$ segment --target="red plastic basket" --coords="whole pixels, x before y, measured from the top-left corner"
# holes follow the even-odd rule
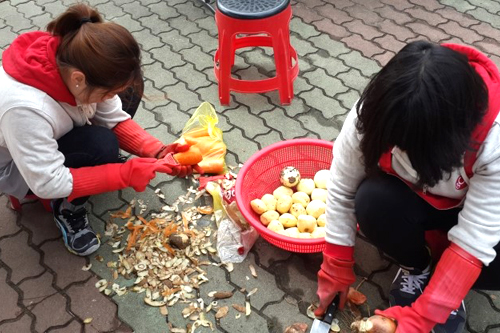
[[[246,219],[258,232],[262,237],[272,244],[288,251],[306,253],[322,252],[326,246],[324,238],[305,239],[288,237],[271,231],[260,222],[259,215],[254,212],[250,205],[251,200],[262,197],[265,193],[271,193],[281,184],[279,174],[282,169],[287,166],[294,166],[300,171],[302,178],[313,178],[317,171],[330,168],[333,155],[333,143],[328,141],[315,139],[292,139],[273,144],[261,150],[252,156],[243,166],[238,174],[236,186],[236,202],[242,214]]]

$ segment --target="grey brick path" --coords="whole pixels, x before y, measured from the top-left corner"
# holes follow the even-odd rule
[[[195,0],[90,0],[106,18],[123,25],[133,33],[142,47],[147,99],[143,101],[136,120],[165,142],[174,140],[198,105],[205,100],[215,105],[228,149],[227,162],[232,165],[243,163],[257,150],[280,140],[302,137],[334,140],[340,131],[345,115],[367,82],[405,43],[417,39],[425,39],[437,42],[451,41],[470,44],[487,54],[500,66],[500,0],[292,0],[294,16],[291,22],[291,39],[298,52],[301,71],[295,83],[295,97],[291,106],[282,107],[277,92],[255,95],[232,94],[231,106],[222,107],[218,104],[217,85],[213,73],[213,58],[217,45],[217,31],[212,14]],[[110,278],[111,272],[105,263],[113,257],[109,246],[103,246],[98,254],[107,259],[101,263],[94,257],[78,258],[65,251],[51,217],[38,203],[26,203],[21,214],[10,211],[6,195],[0,196],[0,332],[168,332],[168,326],[157,310],[143,305],[141,296],[131,293],[110,298],[99,293],[93,285],[99,278]],[[237,265],[232,273],[218,266],[208,266],[210,283],[200,286],[200,296],[209,304],[208,292],[217,289],[233,290],[235,294],[226,304],[243,303],[241,288],[260,290],[252,297],[252,315],[236,319],[234,310],[225,318],[215,322],[213,310],[207,317],[216,324],[216,332],[282,332],[285,327],[297,321],[312,322],[306,315],[307,306],[315,299],[316,282],[315,275],[321,261],[321,254],[303,255],[286,252],[259,239],[244,263]],[[71,4],[73,0],[0,0],[0,53],[20,33],[44,28],[47,23]],[[132,198],[141,198],[148,204],[149,212],[158,211],[161,205],[153,190],[161,187],[169,203],[184,193],[190,182],[160,175],[143,194],[129,189],[93,197],[90,204],[92,225],[102,234],[110,211],[123,209]],[[358,280],[367,279],[359,289],[369,297],[370,309],[387,306],[387,289],[397,268],[361,237],[356,246]],[[471,291],[466,299],[468,310],[467,332],[500,332],[500,292]],[[236,58],[235,75],[255,78],[274,74],[270,50],[241,50]],[[185,327],[186,321],[180,313],[182,307],[171,308],[169,320],[175,327]],[[251,277],[248,268],[249,263],[257,267],[258,279]],[[90,262],[93,270],[86,272],[80,269]],[[209,328],[200,328],[196,332],[209,332]],[[83,320],[90,317],[92,322],[85,325]],[[210,261],[217,262],[218,257],[209,257]]]

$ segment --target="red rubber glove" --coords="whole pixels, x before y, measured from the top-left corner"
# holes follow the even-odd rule
[[[192,174],[195,169],[199,174],[203,174],[203,169],[196,164],[194,165],[182,165],[177,162],[173,157],[173,153],[169,153],[163,158],[157,161],[162,164],[166,166],[173,171],[169,175],[176,176],[182,178]]]
[[[401,333],[412,332],[416,332],[428,333],[437,323],[445,323],[451,312],[457,309],[480,274],[482,267],[482,263],[476,258],[454,243],[451,243],[449,247],[444,252],[428,285],[424,290],[423,294],[413,303],[411,307],[402,307],[396,306],[383,311],[375,310],[377,314],[397,320],[398,324],[397,332]]]
[[[116,125],[113,129],[113,131],[117,137],[119,142],[120,148],[139,157],[155,157],[159,159],[164,157],[169,153],[174,153],[187,151],[189,149],[189,145],[183,145],[176,143],[168,145],[164,145],[161,141],[154,137],[146,131],[133,120],[131,118]]]
[[[169,174],[173,173],[172,169],[167,165],[162,164],[159,160],[152,158],[135,158],[123,163],[115,163],[89,167],[75,168],[77,169],[69,168],[73,178],[73,191],[67,199],[71,201],[77,198],[107,192],[114,191],[128,187],[132,187],[136,191],[140,192],[144,191],[151,180],[156,177],[156,172],[161,172]]]
[[[353,268],[354,264],[352,247],[341,246],[327,243],[327,246],[323,254],[323,262],[318,273],[318,287],[317,292],[320,302],[318,307],[314,313],[317,316],[322,316],[337,294],[340,294],[339,310],[343,308],[347,298],[349,287],[356,280]]]

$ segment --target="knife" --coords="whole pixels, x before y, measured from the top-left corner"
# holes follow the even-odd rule
[[[338,307],[339,301],[339,296],[337,293],[337,295],[329,306],[322,320],[316,318],[313,322],[310,333],[328,333],[330,330],[331,324]]]

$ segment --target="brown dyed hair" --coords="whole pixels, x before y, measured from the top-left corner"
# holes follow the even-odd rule
[[[109,22],[104,22],[100,14],[92,8],[84,4],[77,4],[70,7],[62,14],[48,24],[47,31],[55,36],[59,36],[61,40],[56,56],[57,62],[61,69],[76,68],[84,74],[88,88],[86,92],[88,98],[95,88],[105,89],[106,93],[122,88],[132,87],[136,95],[143,97],[143,83],[140,50],[138,43],[127,29],[115,23]]]

